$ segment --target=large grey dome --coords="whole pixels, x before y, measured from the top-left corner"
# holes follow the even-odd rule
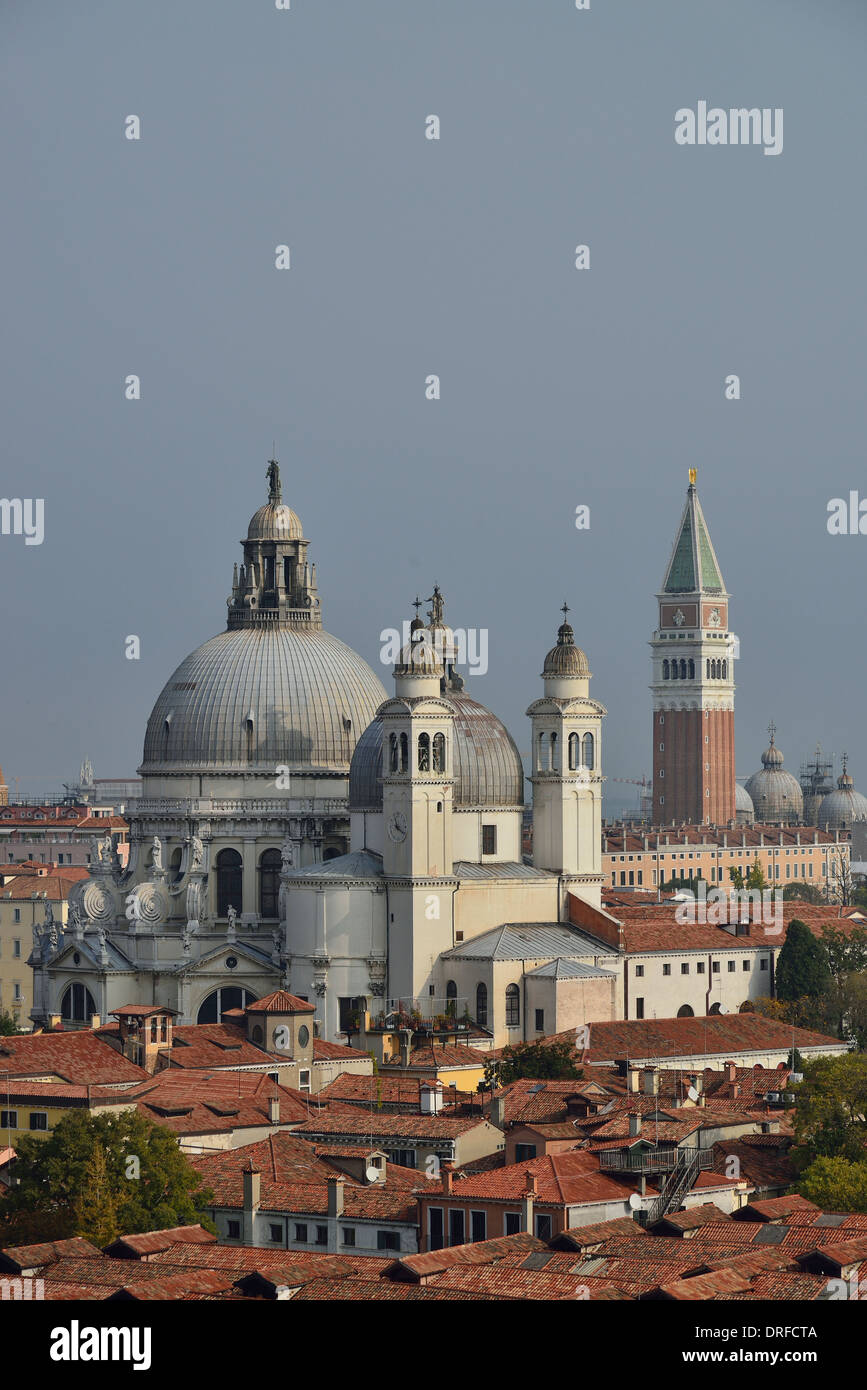
[[[524,801],[524,772],[518,749],[505,727],[494,714],[465,694],[449,690],[440,696],[454,710],[454,779],[453,801],[455,806],[520,807]],[[381,808],[383,803],[382,784],[382,724],[378,717],[364,732],[358,742],[350,767],[349,804],[351,809]]]
[[[774,742],[774,730],[772,724],[770,746],[762,755],[762,770],[752,775],[744,785],[753,805],[757,822],[779,822],[795,824],[803,820],[803,794],[800,785],[795,777],[783,769],[783,755]]]
[[[141,775],[202,770],[257,771],[276,775],[277,765],[328,770],[345,775],[360,734],[367,728],[387,693],[367,663],[343,643],[320,628],[306,631],[290,627],[265,625],[225,631],[206,642],[181,662],[155,703],[146,731]]]

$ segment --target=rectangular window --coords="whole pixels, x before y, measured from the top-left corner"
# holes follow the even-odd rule
[[[768,967],[768,961],[765,957],[760,960],[760,971],[767,971]]]
[[[641,886],[643,882],[643,871],[639,869],[638,874],[638,885]]]
[[[316,1245],[327,1245],[328,1239],[328,1227],[324,1225],[316,1225]]]
[[[681,975],[689,975],[689,963],[681,963]]]
[[[240,1227],[240,1222],[236,1220],[229,1220],[227,1223],[227,1238],[232,1240],[239,1239],[241,1234]]]
[[[535,1029],[539,1032],[544,1032],[544,1009],[535,1009]]]
[[[13,985],[13,1002],[22,1002],[22,994],[20,982],[15,982]]]
[[[728,973],[734,973],[736,968],[736,962],[732,960],[727,962]]]
[[[398,1232],[392,1231],[383,1231],[377,1231],[377,1249],[381,1251],[399,1251],[400,1247]]]
[[[461,1245],[466,1242],[465,1227],[465,1212],[461,1209],[449,1209],[449,1244],[452,1246]]]
[[[341,1229],[341,1237],[343,1245],[349,1247],[354,1247],[356,1243],[356,1233],[355,1228],[345,1227]]]
[[[273,1243],[282,1243],[282,1226],[278,1223],[269,1223],[269,1240]]]
[[[701,975],[705,973],[705,962],[701,961],[696,963],[696,968],[697,974]]]
[[[636,1000],[636,1019],[644,1019],[644,1004],[645,1002],[643,997],[638,997]]]
[[[544,1213],[537,1213],[535,1217],[535,1232],[538,1239],[549,1241],[552,1236],[552,1218],[550,1214]]]
[[[521,1213],[517,1212],[507,1212],[505,1215],[505,1235],[513,1235],[519,1233],[521,1229]]]
[[[671,967],[670,963],[665,963],[662,968],[663,970],[663,976],[671,976]]]
[[[750,971],[750,963],[748,959],[744,959],[742,963],[742,969],[745,973]]]
[[[712,973],[720,973],[720,961],[712,961]]]
[[[443,1248],[444,1240],[443,1208],[430,1207],[428,1211],[428,1229],[429,1237],[428,1242],[430,1250],[438,1250]]]
[[[644,976],[644,967],[641,963],[635,966],[635,974],[636,978],[640,978]]]
[[[30,1124],[29,1126],[31,1131],[46,1131],[48,1127],[47,1112],[31,1112],[30,1117]]]
[[[487,1219],[485,1211],[470,1211],[470,1229],[472,1242],[480,1242],[487,1240]]]
[[[482,825],[482,851],[483,855],[492,855],[496,853],[497,845],[497,826],[492,824]]]
[[[21,922],[21,910],[18,908],[14,908],[14,921],[16,924]]]
[[[15,1110],[2,1110],[0,1113],[0,1129],[17,1129],[18,1125],[18,1112]]]
[[[411,1169],[417,1168],[417,1154],[415,1149],[401,1149],[396,1151],[390,1156],[390,1160],[398,1165]]]
[[[309,1069],[303,1069],[299,1071],[299,1090],[304,1091],[309,1091],[311,1088],[311,1074]]]
[[[515,1162],[520,1163],[534,1159],[537,1155],[537,1145],[526,1143],[520,1144],[520,1143],[515,1146]]]
[[[297,1243],[307,1243],[308,1239],[308,1231],[306,1223],[302,1223],[300,1224],[295,1224],[294,1230],[295,1232],[294,1238]]]

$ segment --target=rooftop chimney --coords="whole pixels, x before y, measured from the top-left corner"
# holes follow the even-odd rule
[[[269,1099],[269,1122],[274,1125],[279,1124],[280,1118],[280,1100],[278,1096],[271,1096]]]
[[[505,1130],[505,1097],[501,1095],[493,1099],[491,1104],[490,1117],[491,1123],[501,1130]]]
[[[645,1095],[654,1095],[658,1094],[659,1086],[659,1077],[656,1068],[652,1067],[645,1067],[643,1070],[643,1091]]]
[[[444,1195],[451,1195],[453,1188],[453,1164],[449,1162],[442,1162],[440,1169]]]
[[[641,1071],[637,1066],[629,1069],[627,1076],[627,1092],[631,1094],[635,1094],[639,1093],[641,1086]]]
[[[260,1202],[260,1191],[261,1175],[258,1170],[244,1170],[242,1175],[243,1179],[243,1200],[244,1210],[248,1212],[254,1212],[258,1209]]]
[[[528,1170],[525,1175],[525,1191],[533,1196],[537,1196],[538,1187],[538,1183],[536,1174]]]
[[[725,1062],[725,1071],[726,1079],[730,1082],[734,1082],[737,1074],[737,1066],[735,1062],[730,1060]]]
[[[628,1116],[629,1132],[629,1136],[634,1137],[639,1135],[641,1131],[641,1117],[640,1113],[630,1113]]]
[[[327,1179],[328,1201],[328,1216],[332,1218],[338,1218],[342,1216],[344,1211],[344,1178],[340,1176],[334,1176]]]

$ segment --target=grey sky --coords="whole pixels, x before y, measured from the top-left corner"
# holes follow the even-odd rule
[[[147,0],[147,4],[5,0],[0,13],[5,269],[2,399],[5,441],[2,496],[45,498],[45,544],[0,536],[5,638],[0,764],[25,790],[50,790],[90,754],[97,776],[129,775],[138,764],[150,705],[182,656],[223,627],[232,566],[248,518],[265,497],[265,465],[275,439],[288,500],[313,541],[326,627],[378,665],[379,636],[439,581],[453,625],[489,628],[489,673],[467,683],[527,747],[526,707],[540,692],[539,673],[565,598],[594,673],[592,693],[606,704],[604,773],[635,777],[651,770],[648,637],[691,465],[732,600],[732,628],[741,638],[736,714],[738,774],[755,770],[772,715],[791,771],[816,742],[849,754],[856,783],[867,790],[867,754],[860,694],[867,672],[860,617],[867,538],[827,535],[826,501],[867,485],[864,465],[866,16],[856,0],[595,0],[586,14],[564,0],[298,0],[283,14],[268,0]],[[674,111],[698,103],[784,108],[784,153],[773,159],[757,148],[682,148],[674,143]],[[141,375],[142,401],[123,400],[125,374]],[[440,142],[424,140],[424,118],[434,112],[443,123]],[[743,399],[724,401],[723,378],[739,373]],[[573,269],[576,243],[591,245],[591,270]],[[575,505],[591,505],[591,531],[574,530]],[[274,247],[291,245],[292,270],[274,270]],[[141,142],[123,138],[128,113],[142,118]],[[427,374],[440,374],[442,400],[424,400]],[[124,637],[141,636],[142,660],[125,660]]]

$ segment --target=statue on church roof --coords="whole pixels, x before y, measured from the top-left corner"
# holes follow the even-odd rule
[[[282,492],[281,487],[279,465],[275,459],[271,459],[268,464],[266,475],[269,487],[269,494],[268,501],[278,505],[281,501]]]
[[[428,613],[429,621],[433,624],[439,624],[443,622],[444,608],[444,600],[438,585],[435,583],[433,594],[428,600],[432,606]]]

